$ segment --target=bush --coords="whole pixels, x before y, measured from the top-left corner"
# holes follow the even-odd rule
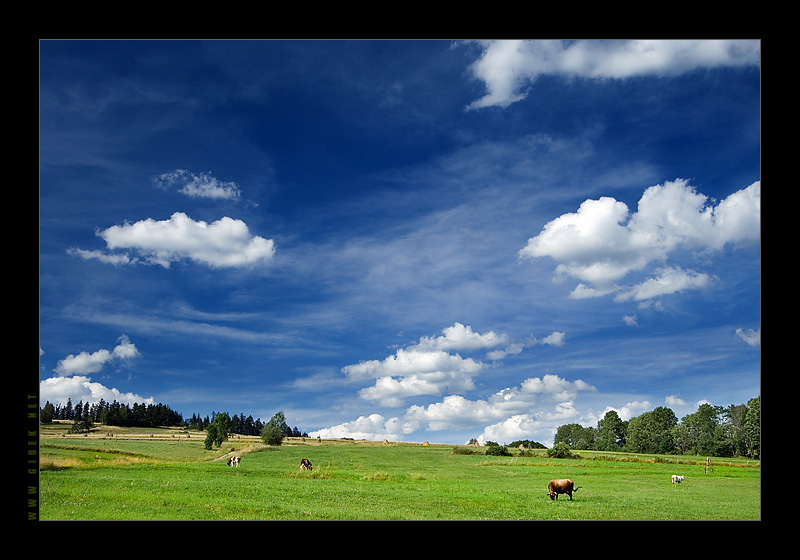
[[[87,418],[81,419],[76,418],[73,424],[67,432],[71,434],[83,433],[87,433],[91,431],[93,427],[93,422],[91,418]]]
[[[284,434],[282,430],[277,426],[270,423],[265,426],[261,431],[261,437],[263,442],[267,445],[276,446],[280,446],[283,440]]]
[[[512,454],[508,450],[506,446],[501,446],[496,444],[494,445],[489,445],[486,450],[485,454],[495,456],[509,456]]]
[[[207,428],[207,433],[204,444],[206,449],[211,449],[213,445],[221,446],[228,438],[232,424],[231,420],[228,414],[223,412],[223,413],[216,414],[214,418]]]
[[[554,448],[548,449],[547,453],[548,457],[559,458],[573,458],[574,456],[567,444],[563,442],[559,442],[552,447]]]
[[[480,452],[477,448],[471,447],[455,447],[451,450],[453,454],[469,455],[480,454]]]

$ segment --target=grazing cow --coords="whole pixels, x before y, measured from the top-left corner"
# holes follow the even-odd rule
[[[228,466],[234,467],[238,467],[240,464],[241,457],[235,456],[233,456],[229,458],[228,463],[227,461]]]
[[[548,494],[552,500],[556,500],[559,494],[567,494],[572,501],[572,493],[581,487],[574,487],[573,481],[569,479],[557,479],[549,481],[548,490]]]
[[[672,485],[675,486],[685,480],[685,476],[676,475],[672,475]]]
[[[304,458],[304,459],[301,460],[300,465],[301,470],[313,470],[312,464],[311,464],[310,460]]]

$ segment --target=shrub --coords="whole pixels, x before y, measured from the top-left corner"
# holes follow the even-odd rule
[[[506,446],[501,446],[496,444],[494,445],[489,445],[486,450],[485,454],[495,456],[509,456],[512,454],[508,450]]]
[[[453,454],[469,455],[478,454],[480,453],[476,448],[472,447],[455,447],[451,450]]]
[[[280,446],[283,440],[284,435],[282,431],[276,426],[271,424],[267,424],[261,431],[261,437],[263,442],[267,445]]]
[[[552,447],[554,448],[548,449],[547,453],[548,457],[559,458],[573,458],[574,456],[567,444],[563,442],[559,442]]]

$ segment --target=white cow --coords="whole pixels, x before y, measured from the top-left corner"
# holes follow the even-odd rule
[[[232,456],[227,462],[228,466],[234,467],[238,467],[240,463],[241,457],[236,456]]]
[[[680,484],[684,479],[685,481],[685,476],[676,475],[672,475],[672,482],[673,486]]]

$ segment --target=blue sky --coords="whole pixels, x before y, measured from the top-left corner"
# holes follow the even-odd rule
[[[224,411],[267,420],[282,410],[290,426],[325,437],[454,443],[532,439],[550,446],[557,426],[573,422],[593,426],[611,408],[625,419],[667,405],[681,418],[702,403],[738,405],[760,394],[760,45],[759,41],[54,41],[40,42],[39,324],[41,401],[163,402],[186,417]]]

